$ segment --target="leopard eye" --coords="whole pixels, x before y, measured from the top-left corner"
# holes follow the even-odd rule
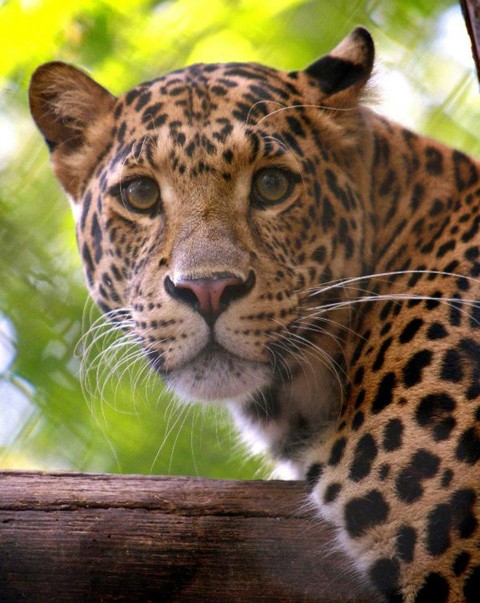
[[[140,177],[127,182],[121,190],[122,194],[122,199],[127,206],[132,209],[141,212],[148,212],[157,205],[160,199],[160,192],[157,183],[152,179],[145,177]]]
[[[277,204],[285,200],[291,192],[293,184],[289,174],[282,170],[277,168],[265,168],[260,170],[254,175],[252,189],[252,201],[257,205],[261,207]]]

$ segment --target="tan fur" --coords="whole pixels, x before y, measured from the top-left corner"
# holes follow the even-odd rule
[[[90,291],[110,319],[118,321],[141,344],[151,363],[182,398],[212,402],[227,401],[244,440],[255,450],[270,453],[290,477],[306,477],[320,515],[336,525],[339,543],[388,601],[473,602],[480,574],[478,507],[480,498],[479,451],[480,343],[478,217],[480,210],[480,163],[456,151],[406,130],[360,105],[373,67],[373,42],[360,27],[328,54],[303,71],[288,74],[253,64],[194,66],[138,87],[116,99],[75,68],[56,63],[41,67],[32,80],[30,102],[36,123],[53,147],[52,160],[56,176],[75,201],[78,238]],[[254,183],[263,170],[280,171],[289,182],[289,194],[274,203],[258,198]],[[146,179],[158,187],[160,202],[148,212],[139,212],[128,203],[127,184]],[[211,300],[222,289],[217,306]]]

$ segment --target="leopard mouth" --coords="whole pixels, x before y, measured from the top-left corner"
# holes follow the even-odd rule
[[[216,342],[209,342],[197,355],[180,366],[172,369],[165,369],[158,354],[150,351],[147,355],[150,363],[166,383],[182,400],[189,401],[211,402],[226,401],[245,401],[258,391],[269,385],[273,376],[273,371],[269,363],[247,360],[242,358],[227,350]]]

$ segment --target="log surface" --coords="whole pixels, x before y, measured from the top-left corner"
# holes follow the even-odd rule
[[[352,573],[350,564],[335,548],[333,530],[306,511],[304,485],[299,482],[271,481],[236,481],[135,476],[5,472],[0,474],[0,602],[5,603],[23,601],[47,602],[128,601],[289,602],[357,603],[372,601],[371,595]]]

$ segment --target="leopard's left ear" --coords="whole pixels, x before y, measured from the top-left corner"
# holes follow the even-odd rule
[[[357,27],[328,54],[313,63],[305,69],[305,73],[315,80],[323,93],[322,100],[326,99],[338,105],[355,103],[359,94],[370,77],[374,61],[375,49],[373,40],[369,32],[364,27]]]

